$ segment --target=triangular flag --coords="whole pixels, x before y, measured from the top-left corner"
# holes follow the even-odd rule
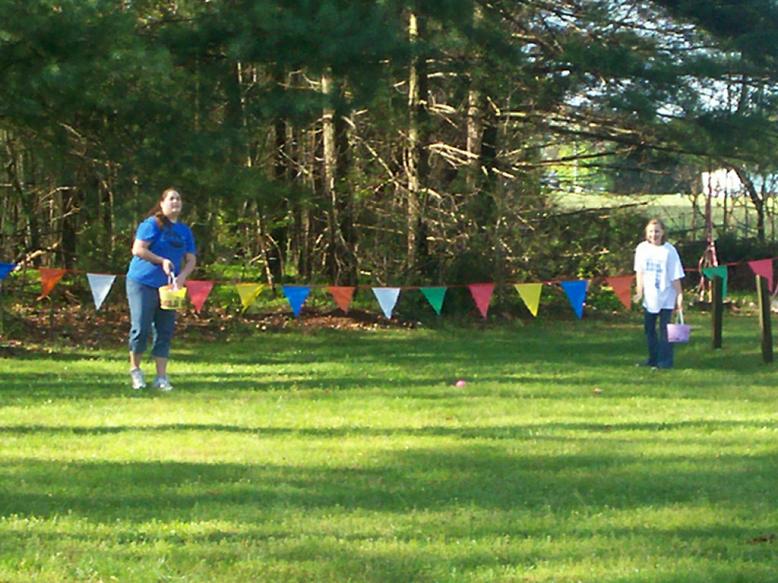
[[[195,311],[199,313],[202,308],[214,285],[214,282],[209,280],[186,280],[185,287],[187,288],[189,297]]]
[[[423,287],[419,289],[421,292],[433,308],[437,315],[441,314],[442,307],[447,289],[446,287]]]
[[[768,290],[772,293],[774,284],[773,277],[773,259],[765,259],[761,260],[749,261],[748,263],[755,275],[761,276],[768,280]]]
[[[243,308],[244,311],[248,309],[253,303],[261,292],[263,288],[263,284],[249,283],[239,283],[234,285],[240,297]]]
[[[96,310],[97,312],[106,298],[115,280],[116,276],[114,275],[87,273],[87,276]]]
[[[607,284],[612,288],[614,293],[619,300],[625,307],[627,309],[631,309],[631,289],[633,280],[635,279],[635,275],[625,275],[621,276],[612,276],[606,277]]]
[[[47,297],[66,272],[67,270],[59,268],[39,268],[42,290],[40,298]]]
[[[560,284],[564,290],[573,309],[578,319],[582,319],[583,315],[583,307],[586,297],[588,285],[588,280],[576,280],[574,281],[566,281],[560,282]]]
[[[311,288],[306,286],[288,286],[286,285],[282,287],[283,292],[287,299],[295,317],[299,317],[303,305],[311,291]]]
[[[537,316],[542,289],[542,283],[531,283],[529,284],[515,284],[515,288],[529,310],[533,317]]]
[[[0,281],[4,280],[15,268],[17,264],[11,263],[0,263]]]
[[[722,299],[727,296],[727,291],[728,273],[727,266],[719,266],[704,268],[702,270],[703,275],[709,279],[713,279],[715,277],[720,277],[722,280]]]
[[[471,294],[478,308],[484,319],[486,319],[490,301],[495,285],[492,283],[482,283],[478,284],[472,284],[468,285]]]
[[[382,310],[387,319],[391,319],[393,310],[397,302],[401,288],[373,287],[372,290],[379,303]]]
[[[351,286],[331,286],[327,288],[337,305],[344,313],[348,313],[356,288]]]

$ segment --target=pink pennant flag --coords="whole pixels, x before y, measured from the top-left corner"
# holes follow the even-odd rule
[[[327,288],[329,292],[338,306],[344,313],[348,313],[351,302],[356,288],[348,286],[331,286]]]
[[[66,272],[66,269],[56,268],[39,268],[42,290],[40,298],[48,296]]]
[[[606,281],[613,290],[614,293],[619,300],[628,311],[631,307],[631,291],[632,283],[635,278],[635,275],[624,275],[622,276],[612,276],[606,277]]]
[[[766,278],[768,283],[768,290],[772,293],[774,284],[773,277],[773,259],[768,259],[749,261],[748,263],[754,273],[759,276]]]
[[[185,287],[187,288],[189,297],[196,312],[199,313],[202,308],[214,285],[214,282],[209,280],[186,280]]]
[[[471,294],[478,308],[484,319],[486,319],[490,301],[492,295],[495,287],[494,283],[481,283],[479,284],[472,284],[468,285]]]

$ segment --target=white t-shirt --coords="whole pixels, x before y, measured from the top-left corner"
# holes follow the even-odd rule
[[[684,272],[679,255],[673,245],[667,242],[662,245],[655,245],[644,240],[636,248],[634,264],[634,271],[643,273],[643,306],[649,313],[657,313],[662,309],[675,309],[677,294],[671,283],[684,277]]]

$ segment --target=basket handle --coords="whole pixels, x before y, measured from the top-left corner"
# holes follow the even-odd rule
[[[684,325],[683,309],[681,308],[677,310],[677,318],[678,320],[681,325]]]
[[[175,276],[174,277],[174,272],[172,272],[168,274],[168,284],[174,292],[178,290],[177,280]]]

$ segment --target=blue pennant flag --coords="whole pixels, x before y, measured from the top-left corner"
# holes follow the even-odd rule
[[[283,286],[283,292],[286,297],[295,317],[299,317],[301,309],[307,298],[312,288],[305,286]]]
[[[10,263],[0,263],[0,281],[4,280],[9,274],[11,272],[16,268],[16,264]]]
[[[583,308],[587,293],[588,285],[588,280],[577,280],[573,281],[564,281],[560,283],[565,292],[572,307],[578,319],[582,319],[583,315]]]
[[[401,288],[394,288],[374,287],[372,290],[380,305],[383,312],[387,319],[391,319],[393,310],[397,302]]]

